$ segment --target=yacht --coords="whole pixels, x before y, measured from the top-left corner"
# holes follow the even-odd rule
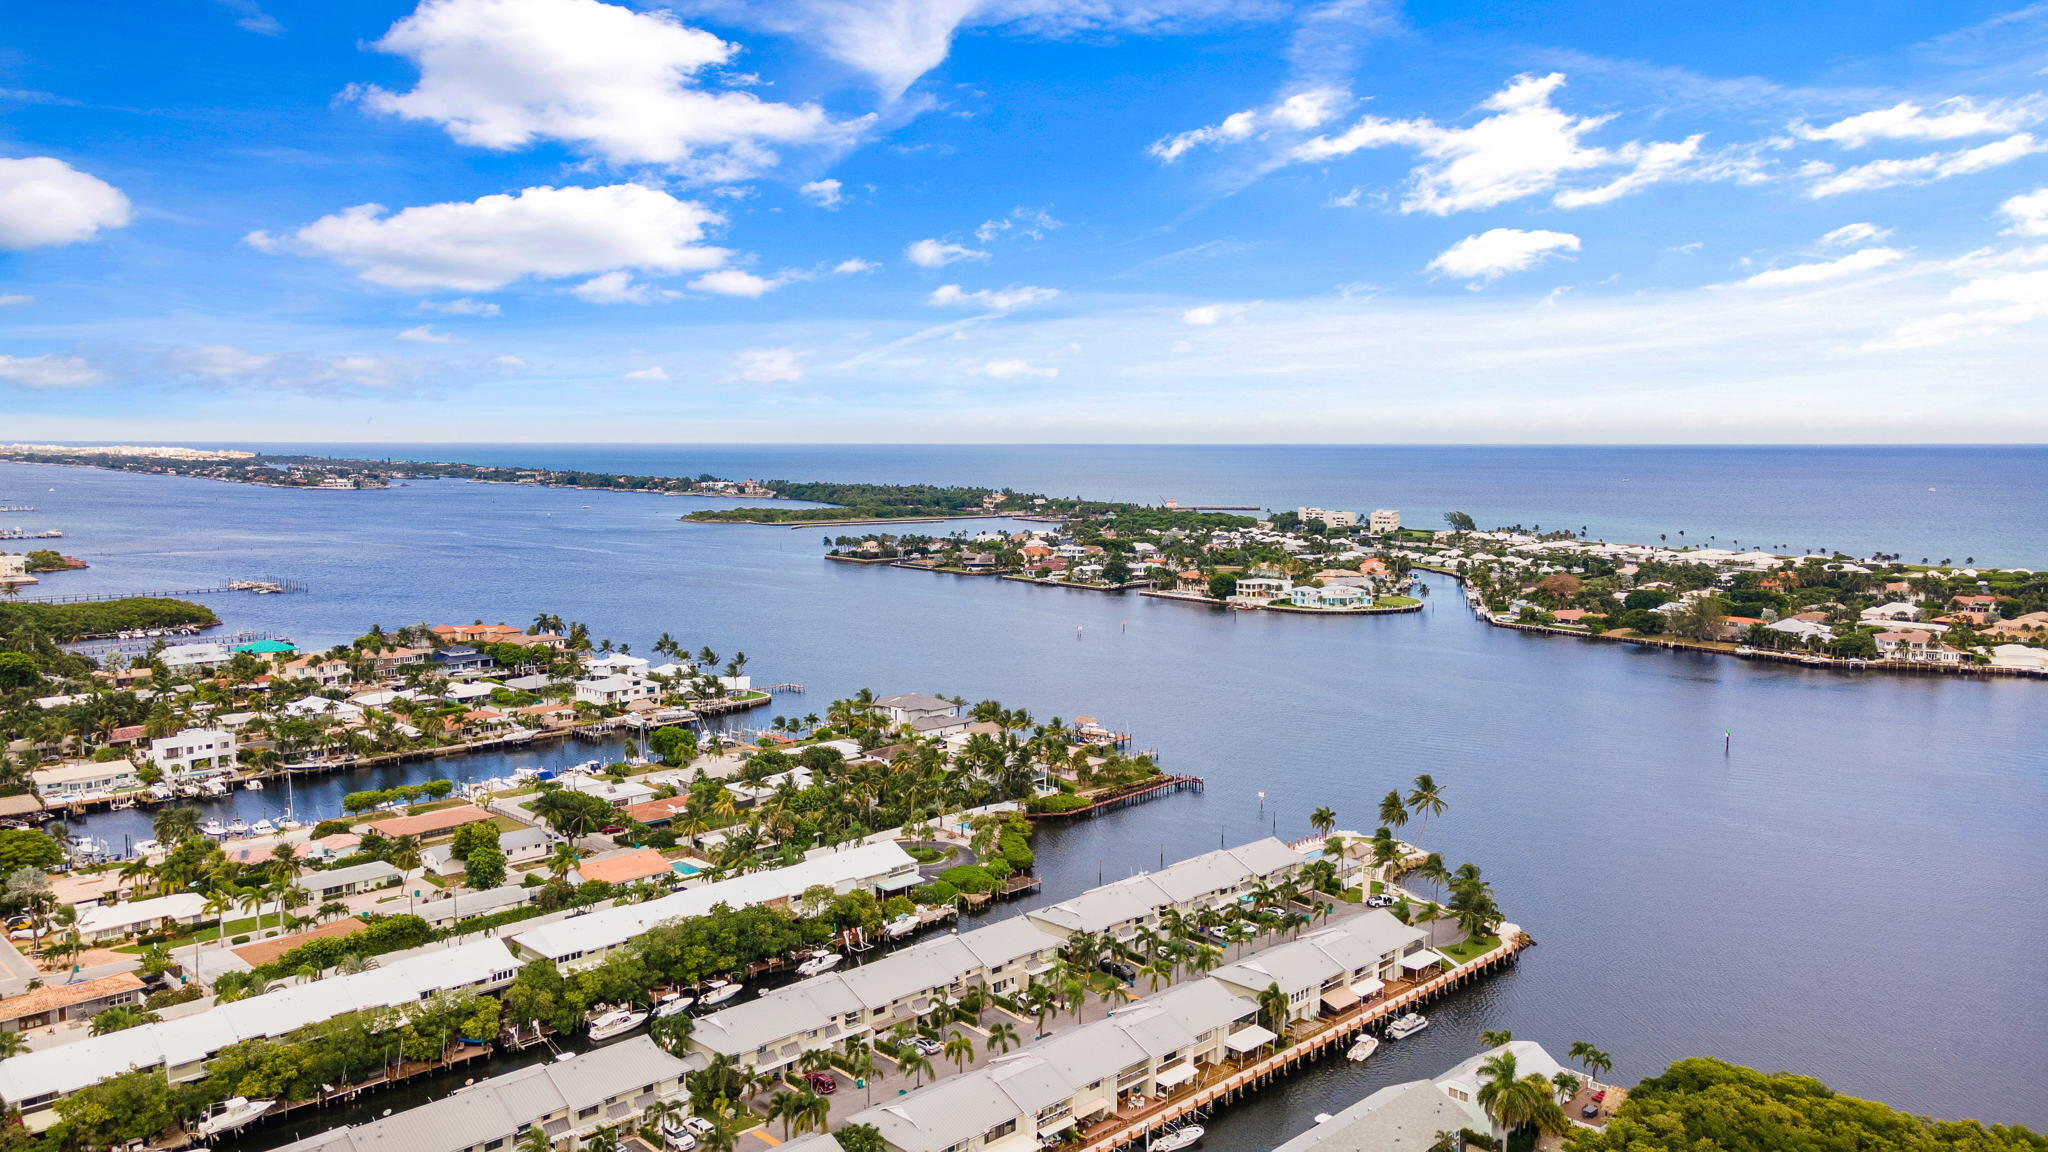
[[[914,913],[907,913],[886,923],[884,930],[891,939],[901,938],[916,930],[920,924],[920,918]]]
[[[1404,1038],[1422,1030],[1428,1026],[1428,1019],[1420,1013],[1409,1012],[1398,1017],[1388,1025],[1386,1032],[1388,1038],[1396,1040]]]
[[[227,825],[227,834],[231,837],[243,837],[249,834],[249,825],[238,816]]]
[[[1368,1035],[1360,1038],[1346,1053],[1347,1059],[1354,1062],[1363,1062],[1370,1058],[1378,1049],[1380,1042],[1377,1038]]]
[[[653,1009],[652,1016],[658,1019],[668,1018],[681,1014],[696,1002],[695,997],[679,992],[670,992],[661,997]]]
[[[831,970],[842,962],[844,956],[835,952],[821,952],[812,956],[798,965],[796,970],[799,975],[806,977],[815,976]]]
[[[251,834],[258,837],[275,835],[277,827],[270,819],[260,819],[250,827]]]
[[[227,836],[227,828],[219,819],[210,817],[201,822],[199,830],[202,834],[215,838],[221,838]]]
[[[238,1096],[223,1101],[216,1105],[196,1122],[197,1133],[202,1139],[209,1138],[240,1128],[270,1109],[276,1101],[267,1099],[253,1100]]]
[[[101,856],[107,854],[107,845],[105,841],[88,835],[78,835],[68,838],[67,845],[71,855],[85,857]]]
[[[625,1034],[638,1027],[647,1020],[649,1013],[643,1010],[615,1009],[591,1018],[588,1022],[589,1037],[594,1042],[603,1042]]]
[[[136,858],[145,858],[164,851],[163,847],[156,839],[149,839],[133,844],[133,853]]]
[[[700,1004],[706,1007],[724,1003],[739,995],[745,989],[743,984],[717,979],[706,981],[706,988],[699,1000]]]
[[[1201,1125],[1187,1124],[1160,1133],[1148,1139],[1146,1146],[1147,1152],[1172,1152],[1189,1147],[1202,1139],[1207,1132]]]

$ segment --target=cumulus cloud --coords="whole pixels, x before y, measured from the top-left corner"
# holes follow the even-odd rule
[[[1154,142],[1148,150],[1156,159],[1170,163],[1200,147],[1240,142],[1267,131],[1280,130],[1303,132],[1322,127],[1350,98],[1349,93],[1335,87],[1317,87],[1289,95],[1269,106],[1237,112],[1216,123],[1170,135]]]
[[[728,251],[699,243],[724,218],[704,206],[637,183],[602,187],[528,188],[514,195],[496,194],[473,201],[410,207],[391,214],[380,204],[363,204],[323,218],[282,237],[254,232],[246,240],[261,250],[294,252],[327,257],[355,270],[366,281],[401,290],[490,291],[522,279],[548,279],[625,269],[670,273],[711,270],[726,262]]]
[[[1964,338],[1994,336],[2016,326],[2048,319],[2048,270],[2032,270],[1975,278],[1953,290],[1946,299],[1948,310],[1903,324],[1892,337],[1872,345],[1882,349],[1924,348],[1953,342]]]
[[[2030,133],[2021,132],[2002,139],[1972,148],[1926,154],[1918,157],[1874,161],[1835,172],[1822,172],[1807,191],[1815,199],[1831,196],[1903,185],[1919,185],[1995,168],[2048,149],[2048,145]]]
[[[631,273],[621,270],[602,274],[569,288],[571,294],[589,303],[602,304],[644,304],[676,297],[678,293],[634,280]]]
[[[946,284],[933,291],[926,302],[931,306],[977,308],[1000,312],[1008,311],[1051,300],[1059,294],[1057,289],[1025,285],[1001,289],[966,291],[958,284]]]
[[[881,266],[877,263],[858,258],[849,258],[834,265],[832,271],[841,275],[866,273],[878,270]]]
[[[1525,270],[1551,256],[1579,251],[1582,243],[1577,235],[1553,231],[1497,228],[1461,239],[1430,262],[1428,270],[1473,282],[1491,282],[1511,273]]]
[[[49,354],[25,357],[0,354],[0,383],[29,389],[44,390],[89,387],[105,383],[107,374],[90,362],[80,357]]]
[[[454,335],[435,330],[429,325],[420,325],[400,332],[393,338],[404,342],[430,344],[451,344],[458,341]]]
[[[838,208],[843,202],[842,181],[828,178],[803,184],[799,189],[799,194],[815,205],[829,209]]]
[[[985,260],[989,258],[988,252],[945,241],[928,238],[911,243],[905,250],[906,258],[919,267],[928,268],[937,268],[963,260]]]
[[[644,381],[665,381],[669,379],[669,375],[662,366],[656,365],[645,368],[626,372],[622,378],[627,380]]]
[[[1010,380],[1032,378],[1049,380],[1059,377],[1059,368],[1050,366],[1039,366],[1020,359],[990,360],[973,366],[971,370],[977,374],[999,380]]]
[[[1587,144],[1585,138],[1612,118],[1571,116],[1554,105],[1553,97],[1566,81],[1562,73],[1542,76],[1520,75],[1481,105],[1488,114],[1469,127],[1447,127],[1425,118],[1401,119],[1367,115],[1341,132],[1316,136],[1293,147],[1289,157],[1296,162],[1325,162],[1366,149],[1394,146],[1411,149],[1424,159],[1411,173],[1402,211],[1446,214],[1488,207],[1529,196],[1550,195],[1561,208],[1600,204],[1660,182],[1736,175],[1739,169],[1730,162],[1702,156],[1699,136],[1668,142],[1633,141],[1611,148]],[[1611,172],[1597,184],[1566,185],[1567,179]]]
[[[798,354],[789,347],[744,350],[735,356],[733,362],[733,374],[736,379],[750,383],[765,384],[792,383],[802,379],[803,371]]]
[[[2048,187],[2012,197],[2001,203],[1999,211],[2009,221],[2007,231],[2014,234],[2026,236],[2048,236]]]
[[[1859,113],[1820,127],[1797,121],[1790,127],[1794,135],[1804,140],[1833,143],[1849,148],[1859,148],[1878,141],[1895,140],[1931,141],[2010,133],[2041,120],[2043,106],[2039,97],[2007,101],[1993,100],[1979,103],[1966,97],[1955,97],[1928,107],[1905,100],[1890,107]]]
[[[416,306],[418,311],[460,316],[493,317],[500,315],[501,309],[499,304],[463,297],[445,301],[424,301]]]
[[[1018,206],[1007,215],[986,221],[975,230],[976,239],[984,243],[992,241],[1004,234],[1012,231],[1031,240],[1040,240],[1049,232],[1064,227],[1063,222],[1052,217],[1046,210]]]
[[[103,230],[122,227],[130,222],[131,206],[126,196],[113,186],[50,156],[22,158],[0,158],[0,249],[16,250],[69,244],[95,239]]]
[[[1799,287],[1840,280],[1896,263],[1907,254],[1902,250],[1884,247],[1857,250],[1836,259],[1804,263],[1763,271],[1736,283],[1734,287],[1751,288]]]
[[[740,269],[725,269],[705,274],[691,281],[689,286],[696,290],[718,295],[756,298],[781,285],[784,281],[767,279]]]
[[[1845,225],[1832,230],[1822,236],[1817,243],[1824,247],[1845,247],[1882,240],[1893,233],[1889,230],[1864,221]]]
[[[1216,303],[1194,307],[1183,311],[1181,318],[1182,323],[1193,326],[1204,327],[1213,326],[1242,317],[1248,311],[1249,305]]]
[[[642,11],[594,0],[425,0],[373,45],[381,51],[410,59],[420,72],[411,91],[395,92],[371,85],[352,90],[367,107],[402,118],[436,123],[463,144],[506,152],[550,139],[614,164],[661,164],[707,182],[743,179],[776,163],[773,145],[818,143],[848,139],[866,123],[834,123],[818,106],[768,102],[746,91],[699,87],[703,73],[732,61],[736,47],[661,10]]]

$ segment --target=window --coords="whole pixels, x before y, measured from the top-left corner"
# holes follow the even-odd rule
[[[991,1128],[984,1136],[984,1140],[992,1142],[1005,1136],[1015,1131],[1017,1127],[1017,1121],[1013,1118]]]

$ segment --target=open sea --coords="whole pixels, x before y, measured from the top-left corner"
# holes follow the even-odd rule
[[[1612,1053],[1624,1084],[1693,1053],[1804,1073],[1915,1112],[2048,1127],[2048,1002],[2040,973],[2048,936],[2048,683],[1836,673],[1517,633],[1477,624],[1441,578],[1421,614],[1356,620],[1230,613],[1140,598],[821,561],[821,530],[681,524],[683,511],[731,502],[444,482],[367,492],[302,492],[79,469],[0,464],[0,505],[36,505],[6,524],[58,529],[91,570],[50,575],[27,595],[185,588],[250,576],[303,582],[299,594],[206,596],[229,626],[324,646],[380,624],[569,617],[641,653],[661,631],[728,656],[744,649],[756,681],[806,684],[752,719],[814,711],[856,689],[958,693],[1069,718],[1085,713],[1132,733],[1171,769],[1205,776],[1208,788],[1042,834],[1043,900],[1263,832],[1298,837],[1318,803],[1367,828],[1380,795],[1427,771],[1445,785],[1450,811],[1430,824],[1426,846],[1481,867],[1507,913],[1541,942],[1516,968],[1434,1007],[1428,1031],[1387,1047],[1364,1069],[1329,1061],[1214,1119],[1211,1152],[1269,1148],[1380,1085],[1437,1073],[1477,1049],[1480,1029],[1507,1028],[1560,1052],[1582,1038]],[[1401,510],[1409,524],[1432,525],[1453,508],[1493,523],[1580,527],[1605,538],[1834,549],[2035,567],[2048,563],[2048,451],[2040,448],[1481,448],[292,446],[287,450],[736,477],[955,482],[1132,500]],[[297,790],[301,815],[332,812],[343,790],[435,775],[469,778],[596,752],[576,744],[328,777]],[[91,817],[95,834],[146,836],[144,813]],[[252,819],[283,804],[275,789],[223,802]]]

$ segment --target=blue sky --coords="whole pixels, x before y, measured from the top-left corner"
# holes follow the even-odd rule
[[[2048,432],[2048,8],[1981,3],[1668,3],[1433,3],[1253,0],[719,0],[618,4],[589,0],[169,0],[122,10],[39,4],[0,31],[0,438],[77,440],[640,441],[2039,442]]]

